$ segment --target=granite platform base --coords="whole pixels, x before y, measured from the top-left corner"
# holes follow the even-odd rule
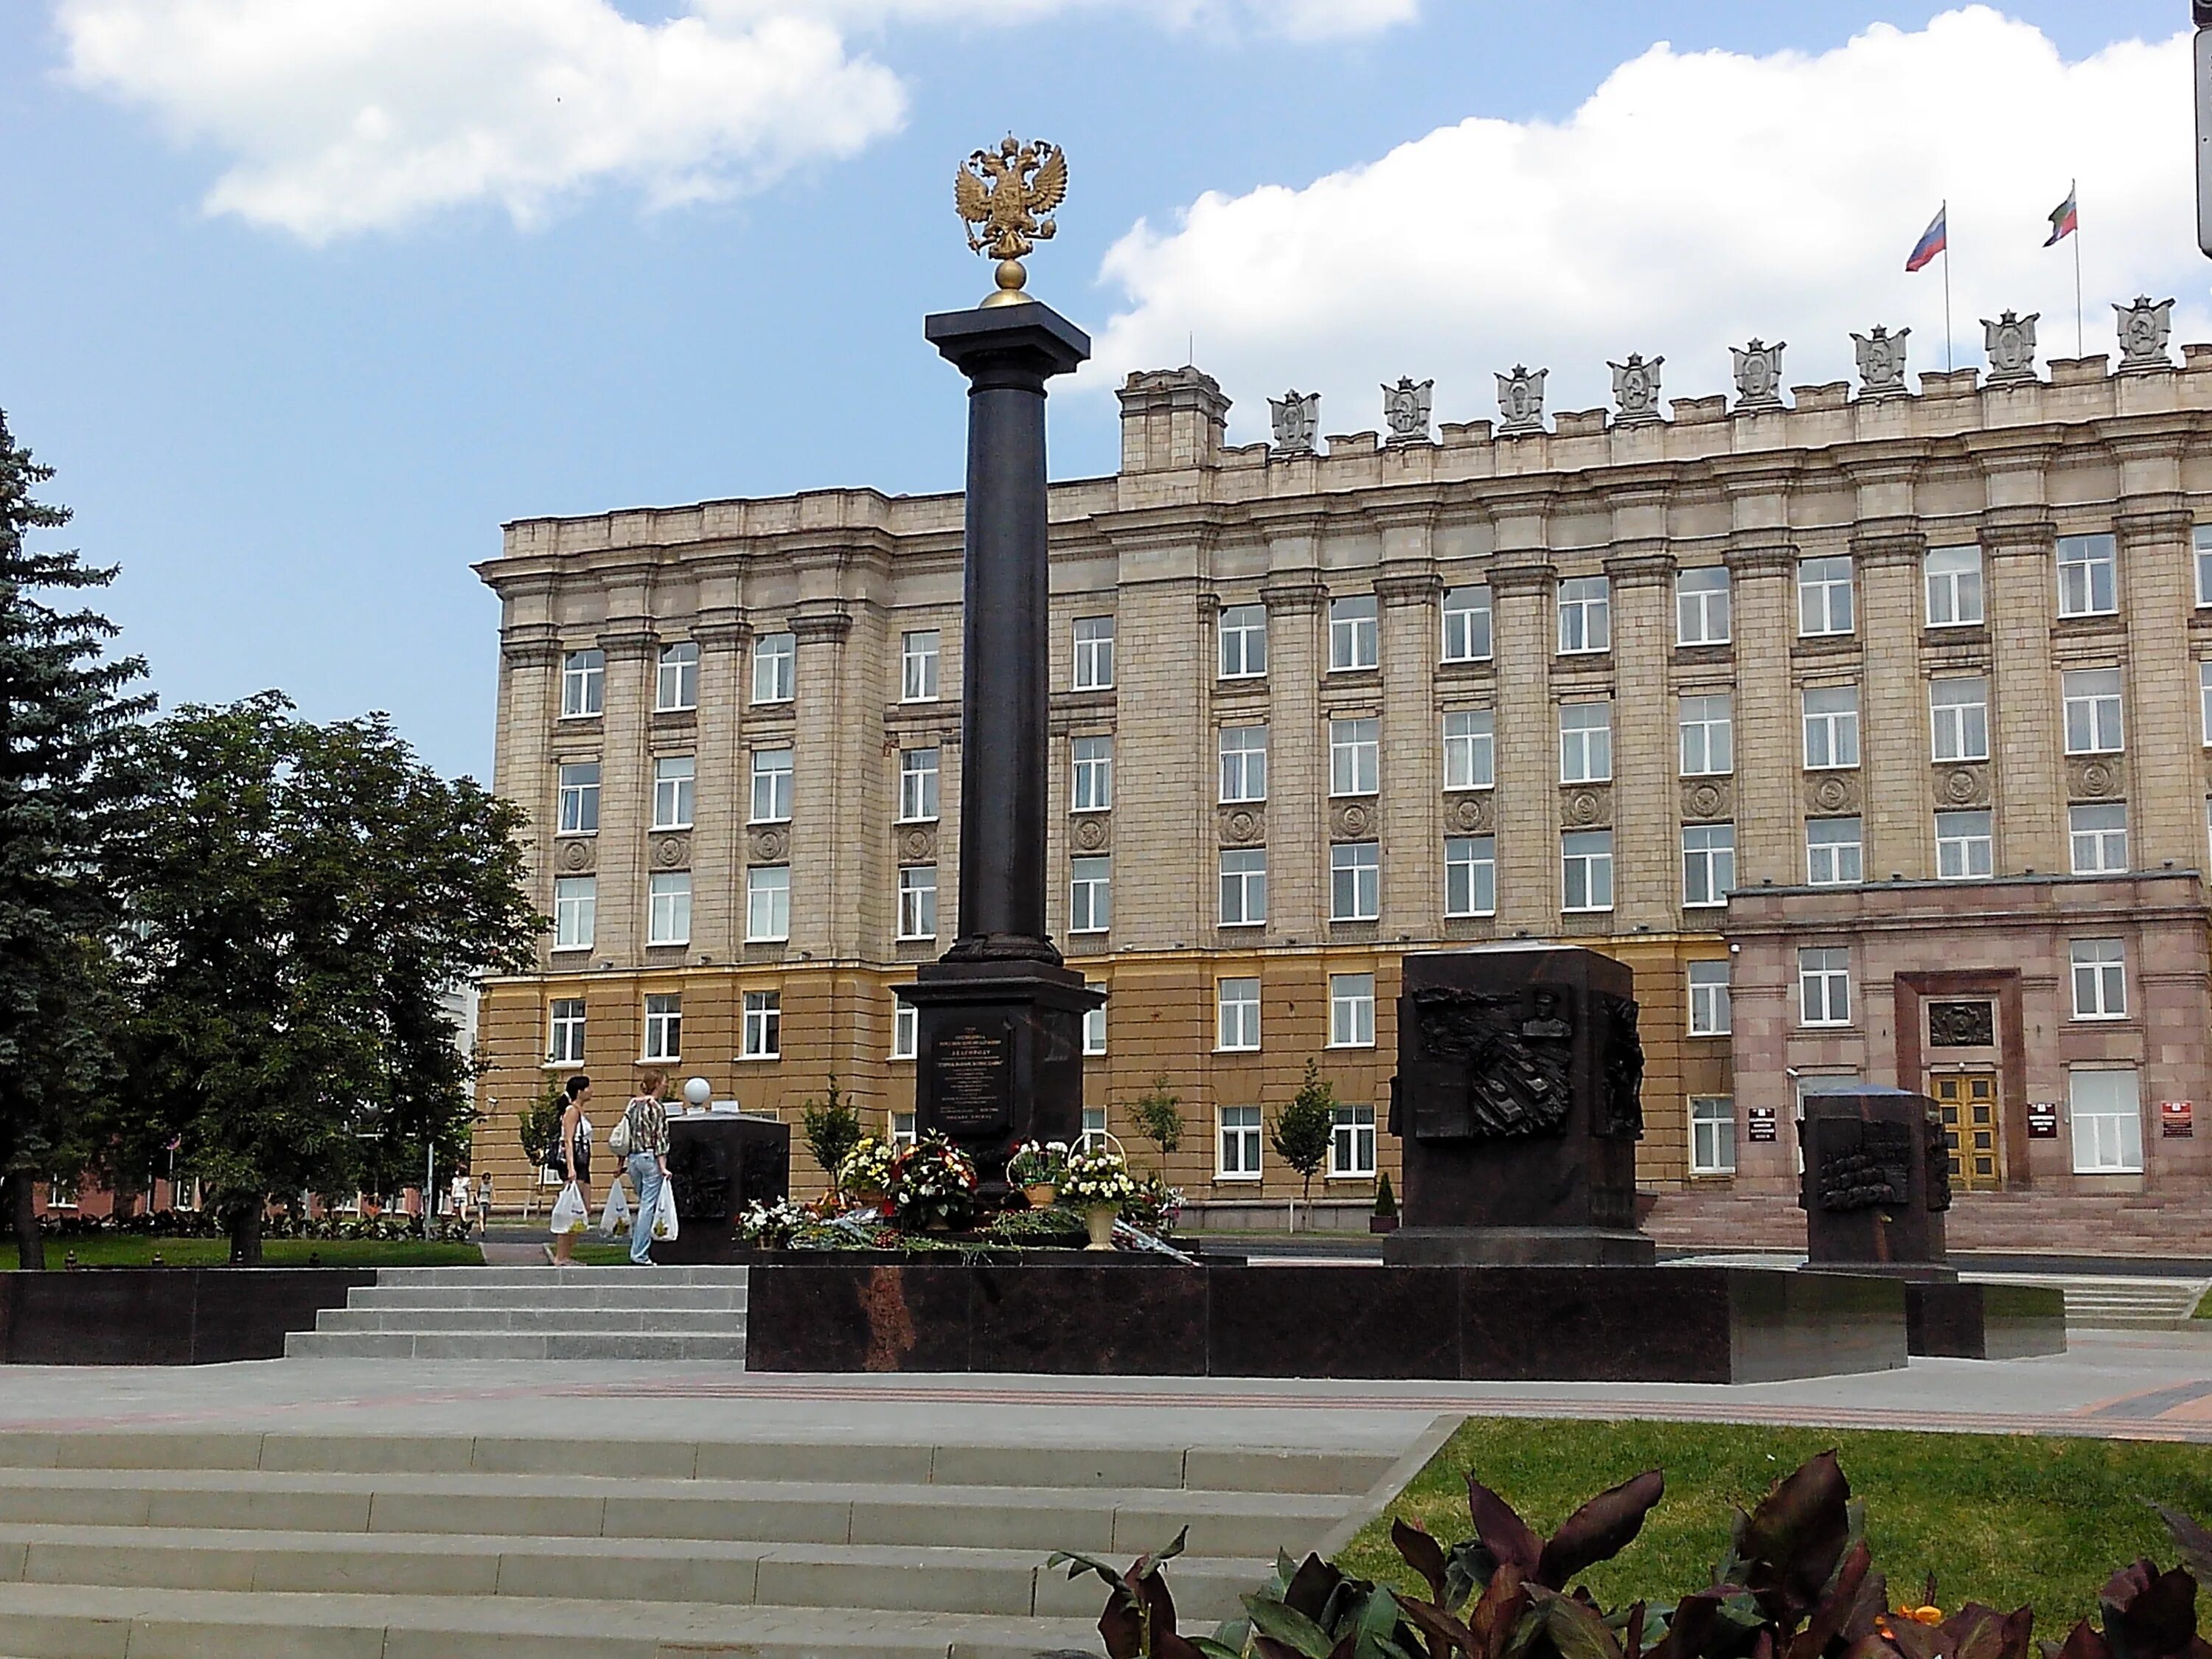
[[[49,1365],[179,1365],[282,1358],[288,1333],[314,1329],[319,1310],[344,1307],[350,1289],[376,1283],[374,1269],[315,1268],[97,1268],[0,1273],[0,1363]]]
[[[1908,1281],[1905,1285],[1908,1351],[1914,1356],[1996,1360],[2063,1353],[2068,1350],[2063,1291],[2047,1286]]]
[[[1382,1253],[1385,1264],[1411,1266],[1574,1266],[1644,1267],[1654,1264],[1656,1248],[1650,1237],[1638,1231],[1574,1227],[1485,1227],[1401,1228],[1383,1237]]]
[[[1907,1360],[1905,1286],[1875,1278],[1735,1267],[1419,1267],[1170,1268],[1136,1276],[1099,1265],[948,1266],[835,1262],[756,1265],[749,1290],[747,1369],[763,1372],[911,1372],[1467,1380],[1745,1382],[1898,1369]]]

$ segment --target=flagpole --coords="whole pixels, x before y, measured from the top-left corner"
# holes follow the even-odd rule
[[[1944,240],[1942,251],[1945,304],[1947,374],[1955,372],[1953,341],[1951,290],[1948,228],[1948,198],[1941,204],[1944,225]]]
[[[2081,235],[2079,228],[2078,200],[2078,179],[2069,184],[2069,202],[2075,204],[2075,228],[2071,239],[2075,241],[2074,258],[2076,294],[2076,309],[2077,359],[2084,354]]]

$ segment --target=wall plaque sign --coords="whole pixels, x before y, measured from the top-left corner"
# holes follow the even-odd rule
[[[959,1024],[937,1036],[931,1059],[935,1075],[937,1116],[941,1127],[954,1133],[987,1133],[1011,1127],[1012,1097],[1012,1022],[1003,1020]]]
[[[2054,1102],[2033,1102],[2027,1107],[2027,1125],[2028,1138],[2034,1139],[2054,1139],[2059,1137],[2060,1111],[2058,1103]]]
[[[2160,1101],[2159,1110],[2161,1137],[2172,1139],[2193,1139],[2193,1102],[2183,1101]]]
[[[1778,1120],[1774,1108],[1753,1106],[1747,1110],[1747,1139],[1753,1143],[1775,1143],[1778,1139]]]

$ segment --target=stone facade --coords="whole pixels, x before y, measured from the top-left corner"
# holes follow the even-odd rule
[[[1795,1175],[1795,1093],[1810,1077],[1924,1087],[1936,1074],[1990,1078],[2000,1194],[2204,1194],[2208,1158],[2175,1103],[2207,1098],[2207,750],[2200,666],[2212,653],[2195,544],[2212,519],[2212,348],[2188,347],[2182,368],[2061,359],[2044,378],[1983,387],[1971,369],[1891,386],[1674,399],[1670,420],[1569,412],[1525,434],[1443,421],[1439,433],[1228,447],[1220,389],[1194,368],[1133,375],[1123,390],[1121,471],[1053,487],[1053,927],[1071,962],[1110,995],[1086,1098],[1132,1139],[1127,1104],[1164,1075],[1190,1124],[1169,1173],[1194,1199],[1229,1201],[1295,1188],[1267,1151],[1259,1182],[1222,1167],[1224,1111],[1280,1105],[1315,1058],[1344,1103],[1386,1116],[1400,957],[1459,940],[1554,939],[1606,950],[1635,968],[1649,1053],[1641,1184],[1784,1224]],[[532,815],[537,901],[553,915],[558,878],[596,884],[589,948],[545,948],[540,974],[485,988],[480,1156],[514,1191],[515,1119],[573,1060],[548,1060],[553,1002],[583,1003],[580,1064],[616,1096],[645,1051],[647,997],[681,998],[679,1074],[787,1117],[834,1079],[878,1115],[908,1109],[913,1066],[894,1056],[894,985],[957,932],[961,501],[852,489],[513,524],[482,574],[503,599],[496,786]],[[1840,951],[1850,1006],[1839,1024],[1806,1024],[1799,951]],[[1221,732],[1266,726],[1265,799],[1222,800]],[[2118,1004],[2076,1017],[2075,944],[2117,940]],[[1224,921],[1224,860],[1265,849],[1265,922]],[[1989,1002],[1984,1048],[1929,1047],[1929,1003]],[[597,831],[560,833],[562,765],[599,766]],[[1259,980],[1258,1048],[1224,1047],[1219,982]],[[934,867],[935,938],[899,939],[901,871]],[[690,875],[683,943],[647,942],[654,878]],[[1491,912],[1447,914],[1473,840],[1494,854]],[[658,763],[692,763],[689,827],[653,827]],[[788,882],[787,936],[747,924],[749,869]],[[750,823],[761,753],[791,767],[788,821]],[[935,811],[903,812],[902,757],[936,751]],[[1075,883],[1110,880],[1104,930],[1071,932]],[[696,647],[696,696],[669,708],[665,652]],[[1079,799],[1077,765],[1111,748],[1110,792]],[[915,635],[935,633],[934,696],[908,677]],[[1691,988],[1727,964],[1734,1018],[1712,1032],[1715,998]],[[2077,1073],[2130,1071],[2139,1134],[2115,1124],[2123,1085]],[[781,1024],[774,1058],[758,1048],[770,994]],[[1364,1199],[1365,1169],[1316,1191]],[[603,660],[596,701],[562,696]],[[1978,1030],[1972,1012],[1941,1015],[1946,1037]],[[2077,1146],[2076,1098],[2106,1140]]]

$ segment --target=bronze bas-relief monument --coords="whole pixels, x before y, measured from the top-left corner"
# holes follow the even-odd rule
[[[1944,1217],[1951,1205],[1948,1149],[1936,1101],[1921,1094],[1892,1088],[1863,1087],[1842,1092],[1807,1096],[1800,1133],[1804,1164],[1800,1201],[1807,1214],[1808,1261],[1812,1266],[1876,1269],[1926,1277],[1948,1277]]]
[[[1642,1054],[1632,971],[1620,963],[1582,948],[1532,946],[1408,956],[1399,1006],[1399,1073],[1392,1085],[1391,1130],[1404,1141],[1403,1227],[1386,1242],[1386,1260],[1406,1262],[1467,1261],[1636,1264],[1653,1260],[1652,1243],[1636,1229],[1635,1146],[1642,1133]]]

